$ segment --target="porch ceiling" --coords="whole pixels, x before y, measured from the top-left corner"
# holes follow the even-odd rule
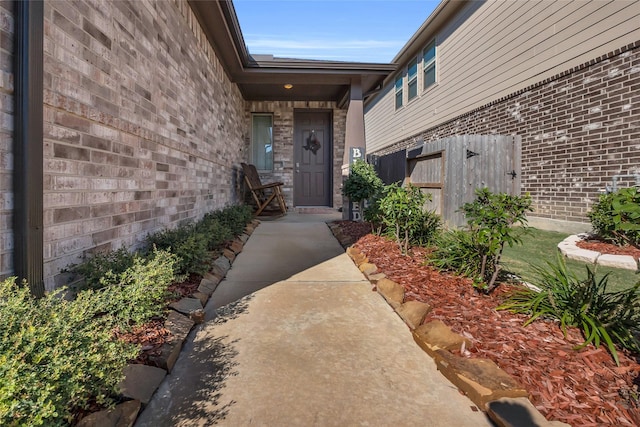
[[[276,58],[266,55],[251,56],[246,47],[233,6],[232,1],[203,1],[189,0],[189,4],[196,15],[209,41],[219,57],[221,64],[232,81],[237,84],[246,100],[268,100],[326,101],[345,102],[352,82],[360,82],[364,96],[378,87],[388,75],[397,69],[395,64],[382,64],[307,60]],[[293,84],[292,89],[285,89],[284,84]]]

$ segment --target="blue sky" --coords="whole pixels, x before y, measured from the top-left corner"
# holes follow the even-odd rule
[[[409,0],[234,0],[233,2],[245,41],[251,54],[272,54],[276,57],[363,62],[390,62],[393,58],[437,6],[440,1]]]

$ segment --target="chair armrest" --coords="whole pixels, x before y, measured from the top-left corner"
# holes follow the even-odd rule
[[[274,183],[270,183],[254,187],[251,188],[254,190],[260,190],[269,188],[278,187],[284,185],[284,183],[280,182],[272,182]]]

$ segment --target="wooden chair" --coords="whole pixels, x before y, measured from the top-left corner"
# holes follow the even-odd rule
[[[255,212],[255,216],[259,216],[272,201],[276,201],[282,214],[286,214],[287,208],[281,188],[283,184],[282,182],[275,182],[266,184],[262,184],[258,173],[255,166],[251,164],[241,163],[244,174],[244,179],[250,191],[257,206],[257,211]]]

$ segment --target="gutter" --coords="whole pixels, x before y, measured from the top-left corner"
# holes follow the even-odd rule
[[[14,273],[20,282],[27,281],[34,295],[43,296],[45,291],[43,276],[43,24],[44,4],[42,0],[25,1],[17,0],[14,2],[15,12],[14,77],[15,120],[14,124],[13,219],[14,251],[13,258]]]

